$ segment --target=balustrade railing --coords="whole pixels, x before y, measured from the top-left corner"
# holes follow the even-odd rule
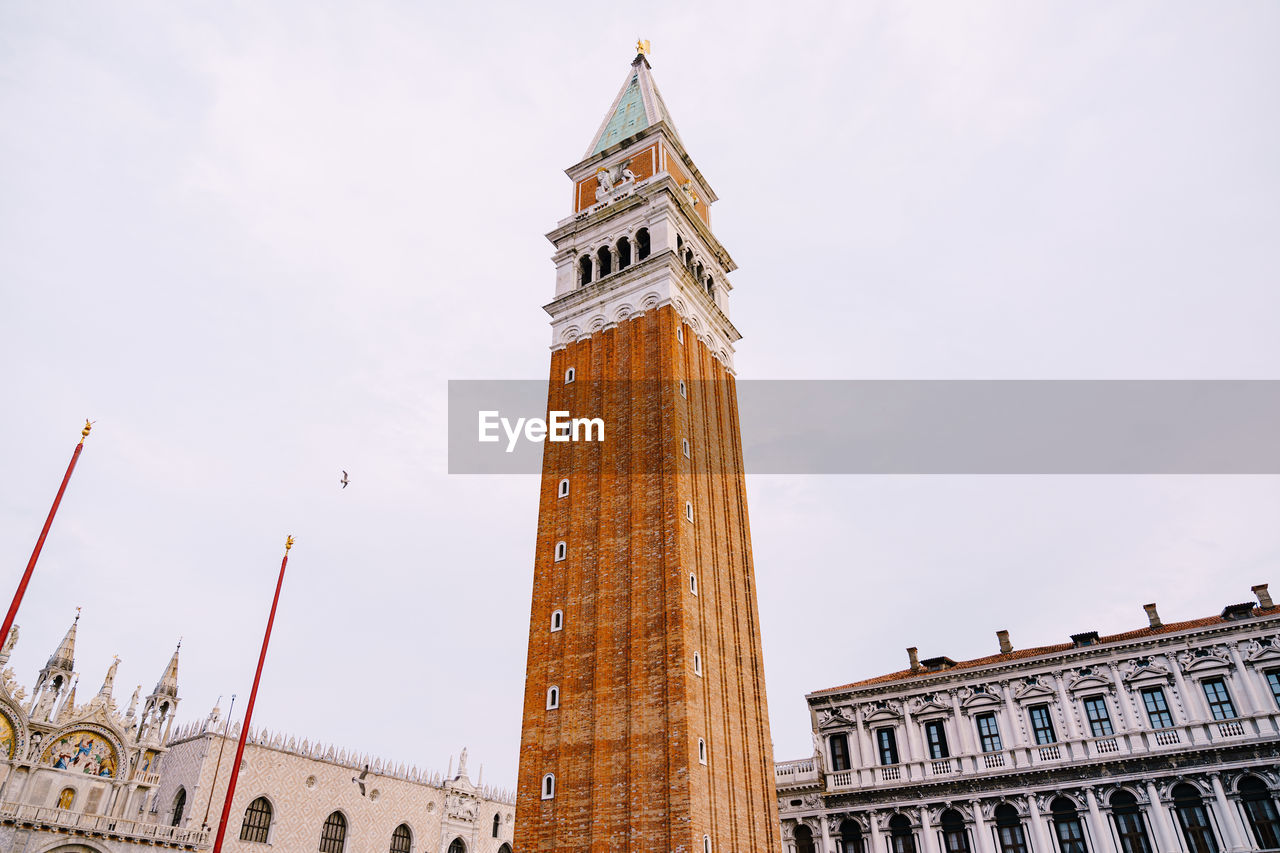
[[[1061,754],[1059,746],[1055,744],[1039,747],[1039,760],[1043,762],[1046,761],[1057,761],[1061,759]]]
[[[881,767],[881,779],[885,781],[892,781],[900,779],[902,775],[900,766],[894,765]]]
[[[209,835],[208,831],[146,823],[113,816],[80,813],[62,809],[7,802],[0,804],[0,819],[54,828],[65,831],[90,833],[126,839],[162,841],[194,848],[209,845]]]
[[[933,760],[931,763],[931,771],[932,775],[945,775],[955,772],[953,768],[953,761],[950,759],[944,759],[940,760]]]
[[[1237,720],[1223,722],[1218,724],[1218,728],[1219,734],[1223,737],[1242,737],[1246,733],[1242,723]]]

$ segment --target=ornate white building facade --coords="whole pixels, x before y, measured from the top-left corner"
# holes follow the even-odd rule
[[[963,663],[940,657],[922,660],[910,648],[908,669],[808,695],[815,743],[814,757],[775,766],[786,853],[969,853],[1198,853],[1280,849],[1280,613],[1264,586],[1253,587],[1258,602],[1227,606],[1218,616],[1164,625],[1154,605],[1147,605],[1147,627],[1102,638],[1095,631],[1073,635],[1069,643],[1015,651],[1006,632],[998,632],[999,653]]]
[[[39,674],[29,697],[9,668],[0,673],[0,850],[4,853],[118,853],[142,848],[205,851],[212,847],[234,758],[239,726],[227,727],[217,708],[202,722],[174,727],[178,703],[178,651],[174,652],[153,692],[140,705],[140,687],[123,713],[112,698],[118,659],[111,666],[96,696],[78,705],[74,661],[78,617]],[[324,853],[510,853],[515,809],[513,795],[470,780],[464,751],[456,772],[429,773],[314,742],[253,730],[248,739],[224,844],[225,853],[320,851]],[[18,634],[16,627],[0,653],[0,668],[7,663]]]

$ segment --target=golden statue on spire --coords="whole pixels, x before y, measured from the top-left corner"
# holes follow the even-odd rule
[[[636,46],[637,55],[643,55],[647,56],[651,51],[650,43],[649,40],[642,39],[638,39]]]

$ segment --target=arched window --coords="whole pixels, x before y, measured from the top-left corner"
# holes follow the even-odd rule
[[[512,853],[512,850],[509,844],[504,843],[499,849],[497,853]]]
[[[579,286],[586,286],[591,282],[592,276],[592,267],[591,256],[583,254],[580,258],[578,263],[579,269]]]
[[[695,651],[693,659],[694,669],[695,675],[701,677],[703,673],[702,670],[702,663],[700,653]]]
[[[892,853],[916,853],[915,840],[910,821],[905,815],[897,813],[889,821],[891,848]]]
[[[711,853],[712,848],[711,845],[711,841],[708,835],[703,835],[703,853]]]
[[[601,279],[612,272],[612,259],[608,245],[604,246],[599,249],[597,253],[597,264],[599,272],[598,274]]]
[[[708,763],[706,741],[702,738],[698,738],[697,744],[698,754],[698,759],[701,764],[705,765]]]
[[[499,837],[501,825],[501,818],[499,814],[495,813],[492,823],[492,837],[497,838]]]
[[[1028,853],[1024,829],[1017,811],[1013,806],[1006,802],[996,808],[994,815],[996,819],[997,835],[1002,853]]]
[[[1218,846],[1202,799],[1198,791],[1193,786],[1184,783],[1174,787],[1172,792],[1174,805],[1189,853],[1218,853]]]
[[[1123,789],[1116,792],[1109,798],[1117,835],[1119,839],[1122,853],[1152,853],[1142,813],[1133,794]]]
[[[713,277],[711,275],[707,275],[705,279],[705,289],[708,296],[714,300],[715,296],[715,289]]]
[[[58,799],[57,808],[66,810],[71,809],[75,799],[76,790],[69,787],[62,790]]]
[[[574,382],[576,377],[576,372],[574,367],[570,367],[566,369],[564,380],[565,384],[570,384]]]
[[[619,272],[629,266],[631,262],[631,246],[629,240],[625,237],[621,237],[616,244],[616,248],[618,255],[618,266]]]
[[[944,843],[944,850],[948,853],[970,853],[970,847],[968,835],[965,827],[963,818],[959,812],[953,809],[949,809],[940,816],[940,822]]]
[[[690,573],[689,577],[690,589],[692,594],[696,596],[698,593],[698,586],[697,581],[696,574]]]
[[[558,487],[558,497],[564,498],[569,495],[569,479],[565,478],[560,481]]]
[[[796,853],[815,853],[815,847],[813,838],[813,834],[809,827],[802,824],[797,826],[794,832],[795,847]]]
[[[566,559],[567,553],[567,542],[561,541],[555,545],[555,561],[562,561]]]
[[[172,811],[171,826],[178,827],[181,822],[185,808],[187,796],[185,788],[180,787],[175,797]]]
[[[650,237],[647,228],[641,228],[636,233],[636,260],[644,260],[650,255]]]
[[[706,278],[705,269],[703,264],[700,262],[696,264],[693,270],[696,281],[701,282]]]
[[[854,820],[846,819],[839,826],[840,838],[844,853],[864,853],[864,842],[860,825]]]
[[[450,844],[447,853],[466,853],[466,846],[462,839],[458,837]]]
[[[685,513],[687,521],[694,521],[694,512],[692,503],[686,500],[685,509]]]
[[[343,853],[345,846],[345,841],[347,829],[347,822],[344,816],[336,810],[328,816],[323,825],[319,849],[320,853]]]
[[[1280,820],[1275,803],[1265,783],[1255,776],[1245,776],[1237,785],[1251,829],[1260,848],[1265,849],[1280,848]]]
[[[412,846],[412,836],[411,831],[407,824],[401,824],[394,830],[392,838],[389,853],[410,853]]]
[[[541,797],[544,801],[555,797],[555,779],[554,774],[547,774],[543,777],[542,784],[542,793]]]
[[[550,630],[553,632],[560,631],[563,626],[563,612],[560,610],[555,610],[551,616],[551,626]]]
[[[551,686],[547,692],[546,709],[557,709],[559,706],[559,688],[556,686]]]
[[[269,839],[269,832],[273,814],[273,810],[269,801],[264,797],[259,797],[250,803],[245,812],[240,833],[240,840],[250,842],[267,843]]]
[[[1064,797],[1058,797],[1051,804],[1052,819],[1059,844],[1059,853],[1087,853],[1088,849],[1084,837],[1084,833],[1076,807],[1070,800]]]

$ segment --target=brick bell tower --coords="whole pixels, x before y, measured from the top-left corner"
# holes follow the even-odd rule
[[[686,151],[654,82],[644,42],[583,161],[566,170],[573,183],[573,213],[547,236],[555,246],[556,296],[548,306],[553,333],[548,408],[606,420],[605,442],[544,443],[515,831],[515,852],[750,853],[781,850],[732,356],[738,333],[728,318],[729,274],[737,266],[710,229],[709,206],[717,198]]]

